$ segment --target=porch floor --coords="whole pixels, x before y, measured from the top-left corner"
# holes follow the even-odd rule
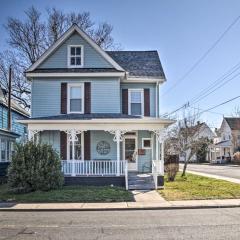
[[[148,173],[138,174],[140,173],[134,172],[129,172],[128,177],[128,182],[129,190],[151,190],[155,189],[154,180],[152,174]]]

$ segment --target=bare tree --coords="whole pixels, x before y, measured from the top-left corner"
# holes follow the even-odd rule
[[[240,106],[235,106],[233,111],[232,114],[233,117],[240,117]]]
[[[40,20],[41,13],[32,7],[25,11],[26,19],[24,20],[20,20],[16,18],[8,18],[6,28],[9,34],[8,42],[11,47],[15,48],[20,55],[26,63],[27,66],[34,63],[46,49],[46,28],[44,23]]]
[[[40,12],[36,8],[32,7],[25,11],[25,19],[21,20],[17,18],[9,17],[5,26],[8,33],[8,39],[9,47],[13,48],[12,52],[8,52],[0,53],[0,81],[3,88],[7,87],[8,68],[11,63],[15,74],[14,77],[14,85],[13,96],[20,104],[26,108],[30,108],[30,89],[29,84],[24,76],[24,71],[39,58],[48,47],[58,40],[61,35],[73,24],[75,23],[95,40],[98,45],[105,49],[112,48],[115,46],[114,41],[111,35],[113,28],[112,26],[105,22],[97,25],[91,19],[90,12],[71,12],[67,14],[60,10],[55,8],[47,9],[47,19],[43,20]]]
[[[8,77],[9,69],[10,65],[14,66],[14,69],[12,77],[12,93],[11,93],[13,98],[22,105],[22,107],[29,109],[30,107],[30,92],[31,94],[30,87],[30,83],[27,81],[23,79],[25,79],[24,74],[24,62],[21,62],[21,59],[17,58],[13,52],[9,51],[4,51],[6,52],[0,53],[0,80],[1,88],[5,90],[6,91],[8,91]]]
[[[199,136],[200,132],[199,124],[197,120],[197,114],[193,114],[189,113],[187,117],[185,116],[182,121],[178,121],[174,127],[172,127],[168,133],[168,138],[167,142],[170,147],[170,151],[174,151],[174,153],[181,154],[183,155],[184,159],[184,165],[183,169],[182,176],[185,176],[187,166],[192,157],[200,150],[204,143],[205,144],[209,144],[210,142],[211,141],[207,138]]]

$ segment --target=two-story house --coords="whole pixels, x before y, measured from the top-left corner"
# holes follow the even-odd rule
[[[214,132],[211,129],[205,122],[200,122],[198,121],[196,125],[191,127],[192,135],[193,133],[193,139],[196,140],[203,138],[208,139],[210,142],[214,140],[215,136]],[[211,150],[210,146],[213,145],[209,143],[209,147],[206,152],[206,156],[198,156],[198,154],[194,154],[189,161],[192,162],[200,162],[211,161]],[[179,157],[179,161],[184,163],[185,159],[188,159],[190,153],[190,149],[186,151],[181,153]]]
[[[32,83],[32,100],[31,119],[20,121],[28,126],[30,138],[36,137],[40,141],[52,144],[61,155],[63,170],[66,178],[81,177],[79,181],[86,181],[91,184],[90,179],[83,176],[98,176],[98,182],[102,181],[100,177],[105,176],[112,182],[116,181],[116,177],[123,180],[128,171],[151,172],[153,160],[161,160],[161,131],[174,121],[159,118],[159,86],[166,81],[157,51],[104,51],[84,32],[75,24],[38,59],[26,72],[26,76]],[[163,177],[163,169],[161,173]]]
[[[240,118],[238,117],[224,117],[222,121],[221,125],[218,131],[218,140],[215,144],[214,146],[215,158],[214,160],[218,162],[229,162],[233,160],[233,156],[235,152],[240,151]]]

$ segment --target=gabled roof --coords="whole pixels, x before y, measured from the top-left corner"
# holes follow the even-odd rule
[[[232,131],[233,130],[240,130],[240,117],[227,117],[223,118],[225,119]]]
[[[118,64],[128,72],[130,77],[137,77],[156,78],[165,78],[165,76],[160,60],[159,56],[157,51],[153,50],[154,51],[106,51]]]
[[[122,70],[123,71],[122,67],[117,63],[100,47],[83,31],[76,25],[78,24],[73,24],[54,44],[50,47],[49,47],[47,51],[45,51],[39,59],[28,69],[27,68],[27,72],[30,72],[34,70],[49,56],[62,44],[65,40],[75,32],[76,32],[94,48],[99,54],[115,68],[118,70]]]

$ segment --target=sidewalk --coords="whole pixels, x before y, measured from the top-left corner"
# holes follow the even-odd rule
[[[213,178],[221,180],[225,180],[230,182],[240,184],[240,179],[233,178],[222,176],[217,175],[213,174],[204,173],[196,171],[187,170],[187,173],[190,173],[195,174],[201,176]]]
[[[156,191],[150,191],[146,192],[142,191],[133,191],[135,202],[101,203],[15,203],[0,203],[0,211],[78,211],[117,210],[149,210],[160,209],[164,210],[177,209],[182,209],[205,208],[212,208],[235,207],[240,207],[240,199],[213,200],[199,200],[177,201],[167,201],[162,198]]]

